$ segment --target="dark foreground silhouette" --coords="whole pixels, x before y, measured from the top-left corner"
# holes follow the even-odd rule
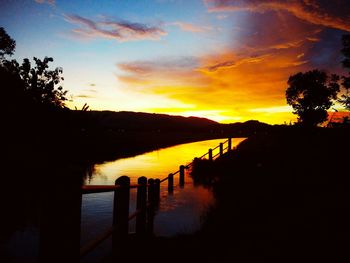
[[[159,238],[145,242],[133,242],[126,254],[127,259],[147,258],[155,262],[186,260],[191,257],[197,261],[210,260],[217,262],[255,262],[268,261],[274,258],[283,262],[312,262],[324,260],[331,261],[346,257],[350,238],[350,192],[348,188],[349,182],[347,163],[348,159],[346,152],[349,148],[348,129],[315,129],[306,131],[292,128],[283,132],[252,136],[234,151],[212,164],[204,161],[196,164],[193,173],[194,178],[200,178],[200,183],[205,183],[213,189],[217,202],[205,217],[203,228],[196,234],[189,236],[183,236],[171,239]]]
[[[331,259],[346,255],[350,232],[349,199],[348,156],[343,152],[349,149],[348,129],[318,129],[306,130],[293,127],[286,127],[267,133],[262,133],[252,136],[233,151],[213,163],[203,161],[196,164],[193,171],[193,176],[197,183],[205,184],[214,191],[216,203],[204,218],[204,223],[200,232],[191,235],[168,238],[157,237],[137,240],[131,237],[129,242],[117,253],[117,259],[107,253],[104,262],[134,262],[138,260],[156,262],[185,260],[191,257],[197,260],[214,260],[221,263],[228,259],[240,262],[269,260],[272,256],[283,261],[313,261],[327,257]],[[1,207],[6,211],[2,216],[1,240],[4,245],[13,232],[30,225],[39,229],[39,248],[37,255],[41,262],[61,262],[69,258],[71,262],[79,262],[80,213],[81,199],[80,191],[84,168],[76,164],[60,164],[56,162],[34,163],[30,157],[27,161],[5,166],[3,171],[6,179],[5,189],[1,193]],[[17,250],[19,262],[28,262],[24,251]],[[0,255],[4,262],[14,262],[3,249]],[[15,174],[23,174],[20,181]]]

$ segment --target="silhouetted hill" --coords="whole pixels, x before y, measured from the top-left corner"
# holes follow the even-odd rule
[[[115,131],[179,131],[192,130],[192,131],[218,127],[219,123],[205,118],[175,116],[163,114],[136,112],[120,111],[122,112],[104,111],[91,111],[81,112],[77,111],[75,114],[83,115],[95,123],[93,124],[101,129],[109,129]]]
[[[77,148],[84,149],[82,156],[91,153],[92,155],[84,158],[101,161],[112,158],[128,156],[139,153],[183,143],[211,139],[234,137],[247,137],[253,134],[268,132],[273,126],[255,121],[248,121],[243,123],[227,124],[223,124],[204,118],[176,116],[162,114],[135,112],[91,111],[71,111],[71,122],[76,131],[77,137],[76,141],[81,143]]]
[[[270,131],[276,127],[256,120],[250,120],[245,122],[240,122],[228,124],[222,124],[222,128],[225,132],[226,133],[233,137],[247,137],[254,134],[261,133],[265,133]]]
[[[250,121],[242,123],[228,124],[222,124],[205,118],[176,116],[161,114],[134,112],[128,112],[69,110],[50,110],[38,108],[31,108],[26,111],[20,110],[7,113],[5,121],[6,133],[3,138],[8,160],[17,160],[20,154],[25,160],[29,154],[37,159],[49,160],[64,159],[68,162],[98,162],[123,157],[130,156],[148,151],[183,143],[212,139],[232,137],[246,137],[261,132],[266,133],[272,126],[256,121]],[[60,146],[55,146],[57,141]],[[66,151],[68,146],[70,150]]]
[[[162,114],[138,112],[120,111],[121,112],[107,111],[88,111],[84,112],[80,111],[73,111],[73,116],[83,120],[83,125],[92,128],[96,128],[100,130],[108,130],[116,132],[125,132],[136,131],[140,132],[145,131],[170,132],[185,131],[193,132],[200,131],[209,131],[225,133],[230,133],[234,136],[248,136],[259,132],[266,131],[272,127],[271,125],[254,120],[250,120],[245,122],[240,122],[229,124],[222,124],[206,118],[194,117],[187,117]]]

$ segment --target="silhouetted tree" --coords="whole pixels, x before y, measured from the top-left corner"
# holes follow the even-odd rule
[[[3,59],[5,55],[13,55],[13,53],[15,49],[16,44],[14,40],[8,35],[3,27],[0,27],[0,60],[2,60]]]
[[[0,80],[3,88],[2,93],[7,95],[7,100],[15,105],[21,103],[26,103],[22,100],[29,100],[34,104],[57,108],[64,108],[65,104],[67,91],[64,91],[60,83],[63,79],[62,75],[63,71],[61,67],[50,71],[48,63],[53,61],[53,59],[45,56],[44,61],[34,57],[35,65],[33,68],[28,58],[24,59],[21,65],[15,60],[6,60],[4,55],[12,55],[15,48],[15,41],[11,39],[3,28],[0,28]]]
[[[8,62],[4,64],[7,69],[12,72],[19,75],[23,81],[24,85],[24,90],[35,102],[40,104],[53,106],[61,108],[64,107],[64,102],[67,100],[66,95],[67,91],[64,91],[60,83],[64,79],[61,75],[63,72],[62,68],[57,68],[53,70],[49,70],[49,62],[53,62],[53,59],[49,57],[45,57],[43,61],[34,57],[35,67],[32,67],[28,58],[24,59],[22,65],[19,66],[17,62],[15,61]]]
[[[286,95],[287,103],[293,107],[293,113],[298,115],[298,121],[305,126],[315,126],[323,122],[327,119],[328,115],[327,111],[333,104],[332,100],[336,98],[339,91],[339,76],[333,74],[329,77],[326,72],[318,70],[313,70],[304,73],[300,72],[290,77],[288,81],[289,86],[286,91]]]
[[[345,107],[348,110],[350,110],[350,71],[349,72],[348,77],[344,76],[342,77],[343,81],[342,84],[345,89],[346,94],[343,94],[339,100]],[[343,61],[342,62],[343,67],[350,70],[350,40],[350,35],[344,35],[342,38],[343,47],[342,52],[345,57]]]

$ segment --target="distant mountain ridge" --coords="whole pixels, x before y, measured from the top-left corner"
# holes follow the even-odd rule
[[[263,129],[268,129],[271,125],[254,120],[250,120],[242,123],[239,122],[230,124],[221,124],[215,121],[206,118],[196,117],[188,117],[172,115],[153,113],[136,112],[126,111],[115,112],[113,111],[75,111],[74,114],[79,114],[87,119],[93,127],[97,127],[100,129],[117,131],[121,132],[126,131],[150,131],[167,132],[186,131],[190,132],[205,131],[222,131],[231,132],[250,133],[254,131],[259,131]]]
[[[113,129],[114,130],[137,131],[145,131],[156,130],[167,131],[190,130],[204,129],[216,127],[221,124],[205,118],[176,116],[163,114],[123,111],[118,112],[110,111],[93,111],[79,112],[78,110],[76,114],[82,114],[95,122],[95,124],[101,128]]]

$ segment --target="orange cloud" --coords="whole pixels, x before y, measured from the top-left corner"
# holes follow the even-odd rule
[[[227,0],[205,0],[206,3],[210,12],[229,12],[240,11],[263,12],[270,10],[279,11],[286,11],[298,18],[313,24],[342,30],[346,31],[350,31],[350,22],[348,18],[344,19],[335,15],[330,14],[320,7],[317,1],[289,0],[282,1],[274,0],[247,0],[243,1]],[[348,4],[346,0],[341,2],[345,8]]]

